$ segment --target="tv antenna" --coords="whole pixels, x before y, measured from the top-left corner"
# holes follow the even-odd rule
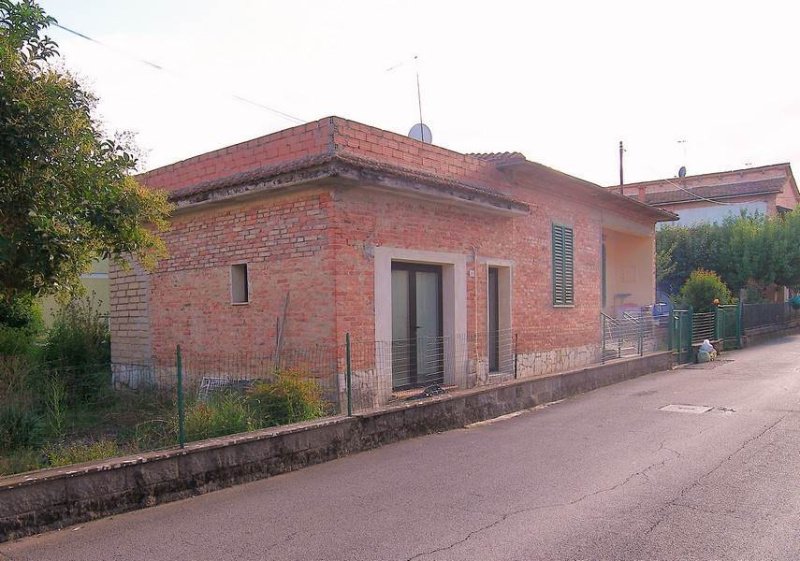
[[[413,59],[415,67],[416,86],[417,90],[418,112],[418,122],[412,126],[408,134],[410,138],[418,140],[424,143],[432,143],[432,133],[430,128],[424,123],[423,118],[421,95],[421,89],[419,65],[419,56],[414,54]],[[386,69],[388,73],[400,67],[405,65],[408,61],[404,61],[394,65]]]
[[[679,177],[685,177],[686,173],[687,155],[687,147],[688,141],[685,139],[681,139],[676,141],[679,145],[682,145],[683,153],[683,160],[682,165],[680,169],[682,170],[683,170],[683,175],[680,175],[680,170],[679,171]]]
[[[418,55],[414,55],[417,91],[419,118],[419,122],[412,127],[408,136],[424,143],[432,144],[432,133],[430,129],[423,121],[421,95],[419,65],[418,63],[419,59]]]

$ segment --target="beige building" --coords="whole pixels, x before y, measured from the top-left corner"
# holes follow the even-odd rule
[[[721,172],[627,184],[623,186],[612,186],[608,188],[627,196],[679,215],[678,226],[689,226],[706,222],[721,222],[726,216],[738,215],[743,211],[753,214],[757,212],[769,216],[792,210],[800,203],[800,194],[789,163],[771,165]]]
[[[92,301],[96,308],[104,317],[108,317],[110,308],[109,277],[108,279],[109,265],[107,258],[94,262],[90,271],[81,275],[81,279],[82,283],[86,289],[86,296]],[[55,296],[47,296],[41,300],[43,319],[46,327],[50,327],[60,306]]]

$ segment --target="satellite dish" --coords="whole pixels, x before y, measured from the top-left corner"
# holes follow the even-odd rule
[[[417,123],[409,130],[408,136],[413,139],[421,141],[428,144],[432,143],[432,133],[429,127],[423,123]]]
[[[685,166],[681,166],[678,172],[678,176],[681,178],[683,178],[686,176],[687,170]]]

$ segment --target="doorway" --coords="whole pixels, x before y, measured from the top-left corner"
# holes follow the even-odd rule
[[[392,262],[392,389],[402,389],[444,383],[444,345],[442,333],[442,266],[400,262]]]
[[[499,285],[499,269],[491,267],[488,270],[488,321],[489,325],[488,340],[488,352],[489,372],[500,372],[500,318]]]

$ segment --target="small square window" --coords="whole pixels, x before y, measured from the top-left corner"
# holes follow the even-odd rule
[[[249,302],[248,270],[246,264],[237,264],[231,266],[231,300],[233,304],[244,304]]]

